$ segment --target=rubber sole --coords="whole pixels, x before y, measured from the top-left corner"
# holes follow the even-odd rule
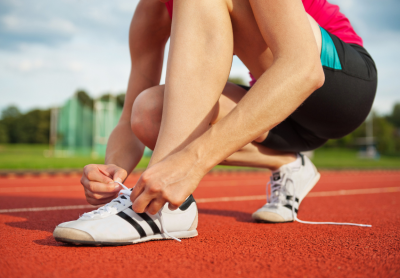
[[[56,241],[70,244],[79,245],[105,246],[121,246],[135,244],[149,241],[158,240],[168,240],[173,239],[164,234],[159,234],[155,235],[149,236],[146,237],[130,241],[124,242],[114,242],[92,241],[88,241],[72,239],[56,237],[55,238]],[[191,230],[193,231],[179,232],[170,232],[171,235],[177,238],[182,239],[196,237],[198,234],[197,230]]]
[[[321,175],[316,169],[314,165],[313,165],[316,173],[315,177],[311,180],[305,188],[305,190],[303,191],[301,196],[299,196],[299,203],[298,208],[300,208],[300,205],[302,201],[306,196],[314,187],[318,182],[321,176]],[[274,221],[257,218],[256,218],[253,216],[252,218],[258,223],[287,223],[295,221],[293,220]]]

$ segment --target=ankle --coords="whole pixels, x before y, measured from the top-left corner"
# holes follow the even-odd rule
[[[277,170],[284,165],[291,163],[295,161],[296,161],[297,157],[297,153],[286,153],[288,154],[284,154],[278,157],[276,157],[276,163],[271,167],[270,168],[271,171],[275,171]]]

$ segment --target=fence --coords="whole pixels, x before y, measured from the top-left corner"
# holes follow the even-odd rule
[[[83,104],[76,94],[61,107],[52,109],[51,118],[51,142],[54,147],[55,155],[61,157],[81,155],[105,156],[107,141],[114,127],[115,127],[122,112],[122,108],[117,102],[115,97],[110,96],[106,99],[100,99],[94,100],[93,104]]]

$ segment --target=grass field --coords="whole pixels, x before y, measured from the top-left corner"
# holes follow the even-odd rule
[[[104,158],[95,158],[80,156],[63,158],[57,157],[45,157],[44,152],[48,149],[48,145],[0,145],[0,170],[41,170],[50,169],[79,169],[86,165],[91,163],[100,164],[104,162]],[[325,169],[400,169],[400,156],[388,156],[382,155],[379,160],[371,160],[359,159],[356,150],[342,149],[334,149],[322,148],[315,151],[313,161],[318,168]],[[147,165],[149,161],[149,157],[144,157],[139,164],[137,169],[144,169]],[[232,167],[224,166],[216,166],[220,169],[232,169]],[[242,167],[234,167],[239,169]]]

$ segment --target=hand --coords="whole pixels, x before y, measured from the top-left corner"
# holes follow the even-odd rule
[[[83,173],[81,180],[81,183],[84,187],[86,198],[88,202],[93,205],[99,205],[107,203],[114,199],[122,188],[119,184],[115,183],[115,181],[123,182],[127,176],[127,172],[123,169],[113,164],[106,165],[94,164],[84,166]]]
[[[189,157],[182,152],[179,152],[169,156],[160,162],[153,165],[144,172],[133,189],[131,196],[132,208],[136,213],[142,213],[145,211],[151,214],[156,214],[168,201],[170,210],[177,209],[196,188],[205,174],[196,164],[194,160]]]

